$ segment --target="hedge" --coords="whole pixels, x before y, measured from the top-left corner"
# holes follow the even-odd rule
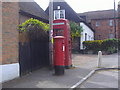
[[[83,44],[85,51],[94,51],[92,52],[97,53],[99,51],[103,51],[109,54],[116,52],[119,48],[120,51],[120,47],[117,46],[120,46],[120,39],[106,39],[104,40],[98,40],[88,41],[84,41]]]

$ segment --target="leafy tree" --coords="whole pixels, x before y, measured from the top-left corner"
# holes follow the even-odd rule
[[[72,21],[70,21],[70,23],[71,33],[70,31],[72,38],[76,37],[80,37],[81,35],[82,30],[83,32],[83,28],[76,23]]]

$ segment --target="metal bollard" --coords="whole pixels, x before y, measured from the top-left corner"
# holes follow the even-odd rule
[[[102,63],[102,51],[99,51],[98,54],[98,68],[100,68]]]

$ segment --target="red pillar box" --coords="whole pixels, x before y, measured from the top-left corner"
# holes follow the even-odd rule
[[[54,62],[55,74],[58,75],[63,75],[64,73],[64,58],[65,60],[64,54],[65,50],[64,41],[64,37],[62,36],[55,36],[54,39],[54,45],[53,43],[54,47]]]

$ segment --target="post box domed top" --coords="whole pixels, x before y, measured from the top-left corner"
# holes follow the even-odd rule
[[[65,37],[63,36],[55,36],[54,39],[61,39],[59,38],[63,39]]]

